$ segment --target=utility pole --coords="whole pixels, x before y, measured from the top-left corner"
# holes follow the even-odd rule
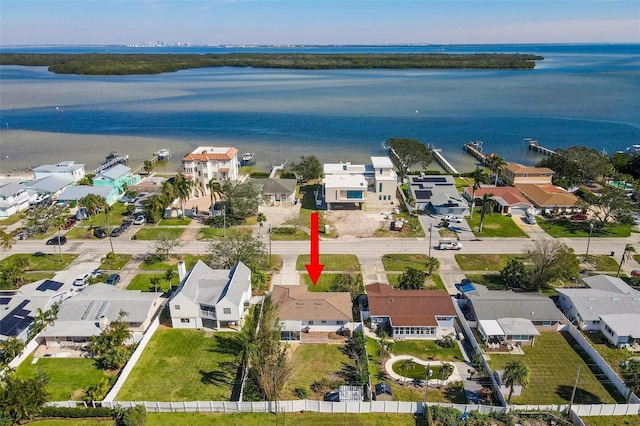
[[[424,401],[425,411],[425,416],[427,420],[427,424],[428,426],[432,426],[433,421],[431,415],[427,401],[428,380],[432,374],[432,372],[430,369],[430,364],[427,364],[427,367],[425,383]]]
[[[272,228],[270,224],[269,226],[269,231],[268,229],[269,237],[269,267],[272,268],[272,246],[271,241],[272,243],[272,238],[271,234],[272,232]]]
[[[581,366],[579,365],[578,364],[578,368],[575,381],[570,400],[567,412],[567,415],[570,415],[571,410],[574,399],[578,384]]]
[[[429,241],[428,256],[431,257],[432,241],[432,230],[433,224],[430,224],[429,229]]]

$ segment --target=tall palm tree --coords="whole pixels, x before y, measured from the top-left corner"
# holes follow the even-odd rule
[[[520,361],[513,361],[506,364],[503,375],[503,381],[510,389],[507,401],[510,402],[513,393],[513,389],[516,384],[518,384],[524,387],[528,386],[530,378],[530,372],[527,366]]]
[[[0,231],[0,249],[3,251],[10,251],[14,243],[17,241],[11,235],[1,230]]]
[[[209,191],[210,195],[211,205],[215,204],[214,203],[214,194],[220,191],[221,191],[222,187],[219,181],[214,177],[207,182],[206,186]]]
[[[175,277],[176,273],[173,269],[167,269],[165,272],[164,276],[164,280],[167,282],[169,290],[171,287],[171,282],[174,277]]]
[[[194,186],[194,181],[186,179],[182,173],[180,173],[175,177],[173,185],[175,194],[179,199],[181,206],[181,215],[184,219],[184,203],[190,198],[192,190]]]
[[[632,258],[632,254],[630,253],[636,253],[636,251],[632,244],[626,244],[625,248],[623,251],[622,256],[616,276],[617,277],[619,276],[621,269],[622,266],[624,262],[631,259]]]
[[[482,205],[480,211],[480,215],[479,232],[482,233],[483,226],[486,215],[491,213],[493,210],[495,205],[495,201],[490,198],[494,195],[491,193],[484,193],[482,200]]]
[[[176,197],[175,192],[174,185],[168,180],[164,182],[163,183],[161,187],[161,193],[162,195],[165,199],[168,204],[171,204],[175,198]]]
[[[37,313],[34,319],[33,326],[31,331],[29,335],[31,337],[37,335],[41,331],[45,329],[49,325],[53,325],[57,319],[58,312],[59,308],[59,304],[53,304],[49,310],[43,311],[39,308],[37,309]]]
[[[428,271],[428,274],[431,275],[433,271],[439,269],[440,265],[440,261],[436,258],[434,257],[430,257],[426,260],[425,265]]]
[[[494,155],[491,161],[491,168],[494,173],[495,177],[495,184],[497,187],[498,183],[498,180],[501,176],[507,164],[504,158],[501,157],[497,155]]]
[[[61,230],[67,220],[67,216],[69,213],[68,207],[55,206],[49,211],[51,212],[50,221],[50,225],[57,229],[58,239],[60,241],[61,234]],[[62,254],[62,244],[58,244],[58,249],[61,263],[63,261]]]
[[[484,169],[478,167],[469,175],[473,179],[472,194],[472,198],[470,214],[470,218],[474,217],[473,216],[473,212],[475,205],[475,197],[476,191],[480,188],[482,183],[486,183],[488,179],[488,176]]]
[[[15,336],[10,336],[5,340],[0,342],[0,349],[1,357],[3,361],[0,365],[4,365],[9,363],[13,359],[21,354],[26,345],[23,340],[19,339]]]
[[[158,286],[160,285],[161,277],[157,276],[151,276],[149,280],[150,284],[150,288],[153,288],[153,292],[157,292]]]
[[[385,365],[384,364],[388,355],[392,353],[394,343],[393,341],[386,338],[382,338],[377,341],[378,342],[381,361],[380,360],[381,365]]]
[[[406,374],[407,374],[409,370],[413,370],[414,369],[416,365],[415,360],[414,362],[412,358],[402,361],[402,362],[400,366],[400,370],[404,372],[403,379],[403,385],[406,384],[406,378],[407,380]]]

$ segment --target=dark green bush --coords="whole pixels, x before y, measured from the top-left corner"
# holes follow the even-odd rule
[[[42,417],[74,418],[112,417],[112,410],[107,407],[86,407],[88,408],[80,407],[75,407],[71,408],[65,407],[60,407],[46,406],[42,408],[40,415]]]

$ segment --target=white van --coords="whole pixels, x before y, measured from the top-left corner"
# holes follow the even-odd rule
[[[459,250],[462,248],[462,244],[460,242],[452,240],[440,240],[438,248],[441,250]]]

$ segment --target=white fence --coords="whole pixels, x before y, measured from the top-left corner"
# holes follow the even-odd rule
[[[146,346],[155,332],[159,325],[159,315],[156,315],[156,317],[148,328],[145,334],[139,343],[136,349],[127,363],[121,372],[115,384],[111,389],[105,398],[105,401],[113,401],[124,384],[126,380],[141,356]]]
[[[595,363],[606,376],[613,386],[626,398],[629,396],[630,391],[627,387],[624,382],[611,367],[573,324],[568,324],[566,327],[571,335]],[[640,403],[640,398],[634,394],[632,394],[628,402],[635,404]]]
[[[640,404],[635,403],[633,404],[604,404],[582,405],[576,405],[572,406],[572,410],[578,415],[583,417],[596,416],[609,416],[632,415],[640,415]]]

